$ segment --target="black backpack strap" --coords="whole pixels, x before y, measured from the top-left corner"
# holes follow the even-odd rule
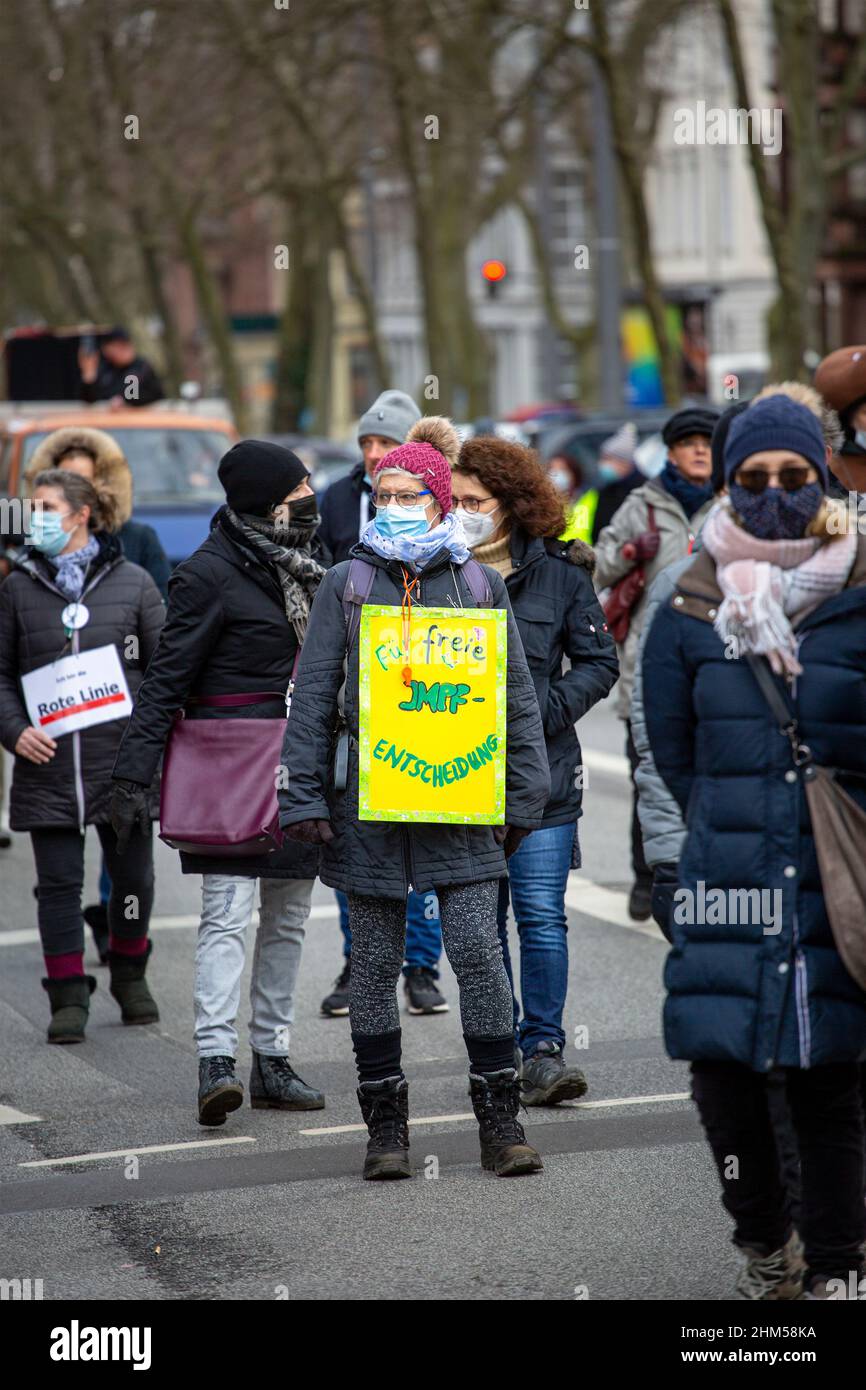
[[[351,560],[342,599],[342,605],[346,626],[346,651],[351,650],[359,631],[362,605],[368,601],[375,577],[375,566],[358,556]]]

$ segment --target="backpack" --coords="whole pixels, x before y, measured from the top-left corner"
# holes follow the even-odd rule
[[[362,607],[369,599],[377,567],[359,556],[351,560],[342,600],[343,611],[347,629],[346,648],[347,653],[351,650],[359,631]],[[486,607],[492,605],[492,593],[488,579],[481,565],[470,557],[460,568],[466,578],[475,606]]]

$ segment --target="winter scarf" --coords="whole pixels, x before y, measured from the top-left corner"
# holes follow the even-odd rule
[[[806,537],[798,539],[762,540],[745,531],[735,520],[727,498],[716,505],[707,517],[701,532],[703,545],[716,561],[716,575],[724,597],[713,626],[723,641],[734,640],[736,653],[743,651],[766,655],[775,674],[799,674],[803,670],[796,656],[797,641],[789,619],[801,617],[844,587],[854,562],[857,545],[856,530],[832,538]]]
[[[75,551],[50,558],[48,563],[56,568],[55,583],[65,597],[71,600],[78,598],[83,590],[87,570],[92,560],[96,558],[99,552],[99,545],[95,536],[91,535],[83,547]]]
[[[290,519],[287,525],[281,525],[272,519],[244,513],[238,514],[226,506],[227,519],[239,530],[264,561],[275,568],[282,588],[286,614],[295,631],[299,644],[303,643],[307,628],[311,603],[326,571],[310,554],[311,541],[320,521],[319,515],[302,519]]]
[[[703,504],[710,500],[713,494],[712,480],[708,480],[703,484],[694,484],[684,477],[675,466],[670,459],[667,459],[659,477],[664,489],[679,502],[689,520]]]
[[[369,522],[361,533],[360,542],[384,559],[395,559],[420,571],[444,549],[448,551],[454,564],[463,564],[471,555],[455,512],[448,512],[440,523],[422,535],[393,538],[383,536],[378,531],[375,518]]]

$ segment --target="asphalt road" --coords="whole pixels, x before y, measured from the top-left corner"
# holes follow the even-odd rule
[[[738,1266],[710,1161],[686,1093],[687,1068],[666,1058],[660,1036],[661,972],[666,946],[654,928],[629,927],[626,915],[628,794],[621,728],[608,701],[581,725],[588,772],[581,835],[585,869],[572,875],[569,892],[570,980],[565,1029],[587,1028],[589,1046],[573,1056],[586,1070],[591,1087],[586,1101],[528,1113],[527,1130],[546,1160],[542,1175],[500,1180],[480,1170],[476,1125],[470,1114],[455,982],[444,961],[443,986],[452,1011],[432,1018],[403,1017],[404,1064],[410,1083],[414,1181],[367,1185],[358,1176],[363,1143],[356,1097],[347,1021],[320,1018],[318,1005],[342,963],[333,894],[317,884],[302,968],[291,1055],[298,1072],[327,1092],[326,1110],[299,1115],[240,1109],[216,1132],[199,1128],[195,1108],[197,1069],[191,1034],[192,961],[199,880],[181,876],[175,854],[159,846],[151,980],[163,1021],[147,1029],[123,1028],[103,971],[87,957],[99,980],[85,1045],[49,1048],[43,1038],[48,1015],[35,922],[32,860],[26,835],[0,854],[0,1170],[2,1213],[0,1277],[42,1279],[45,1299],[597,1299],[606,1300],[729,1299]],[[96,896],[96,838],[88,846],[88,900]],[[249,1060],[242,1012],[240,1074],[246,1082]]]

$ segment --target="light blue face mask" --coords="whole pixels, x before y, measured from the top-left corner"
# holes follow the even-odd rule
[[[866,429],[862,430],[855,430],[854,442],[866,451]]]
[[[620,471],[612,464],[603,462],[599,464],[598,471],[599,481],[605,484],[620,480],[621,475]]]
[[[55,557],[63,551],[70,538],[70,533],[63,529],[62,518],[59,513],[34,510],[31,514],[26,538],[28,544],[47,556]]]
[[[391,503],[377,512],[375,522],[377,531],[382,535],[393,539],[410,536],[419,536],[426,533],[429,528],[429,523],[424,504],[407,508]]]

